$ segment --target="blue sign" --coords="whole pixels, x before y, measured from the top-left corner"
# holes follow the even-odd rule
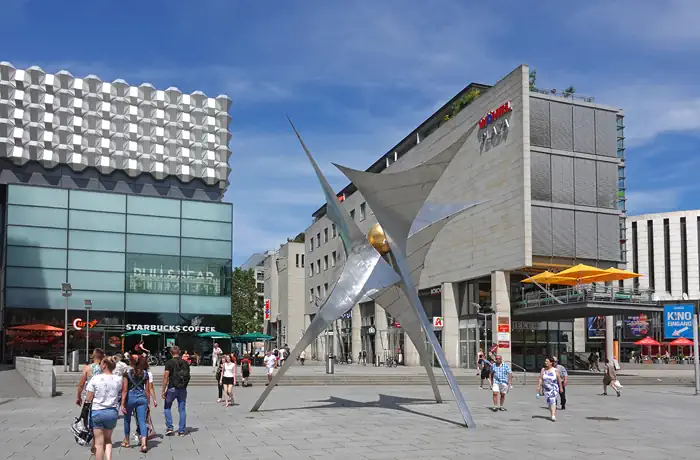
[[[694,304],[674,304],[664,306],[664,335],[666,339],[674,339],[681,338],[693,339],[693,324]]]

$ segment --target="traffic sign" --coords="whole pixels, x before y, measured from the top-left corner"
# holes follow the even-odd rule
[[[684,338],[693,339],[693,324],[694,304],[672,304],[664,306],[664,335],[666,339],[671,339]]]

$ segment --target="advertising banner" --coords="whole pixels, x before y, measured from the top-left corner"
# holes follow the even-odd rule
[[[594,317],[587,317],[587,333],[588,339],[601,340],[605,339],[605,316],[598,316]]]

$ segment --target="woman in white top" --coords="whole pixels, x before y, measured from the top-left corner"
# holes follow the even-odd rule
[[[118,416],[118,406],[122,388],[122,378],[111,373],[115,368],[115,362],[109,358],[104,358],[100,364],[101,373],[92,377],[88,383],[86,401],[91,403],[90,425],[93,429],[95,444],[95,455],[97,460],[112,460],[112,431],[116,427]]]
[[[225,406],[229,407],[233,405],[233,386],[235,385],[236,377],[236,363],[232,361],[230,355],[226,354],[224,357],[223,370],[220,383],[224,386],[224,396]]]

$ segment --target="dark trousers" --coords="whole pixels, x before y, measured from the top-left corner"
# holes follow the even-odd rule
[[[563,409],[566,405],[567,400],[566,399],[566,392],[565,387],[562,387],[560,390],[560,395],[561,405]]]
[[[223,393],[223,386],[222,384],[217,382],[218,390],[218,399],[222,399]]]

